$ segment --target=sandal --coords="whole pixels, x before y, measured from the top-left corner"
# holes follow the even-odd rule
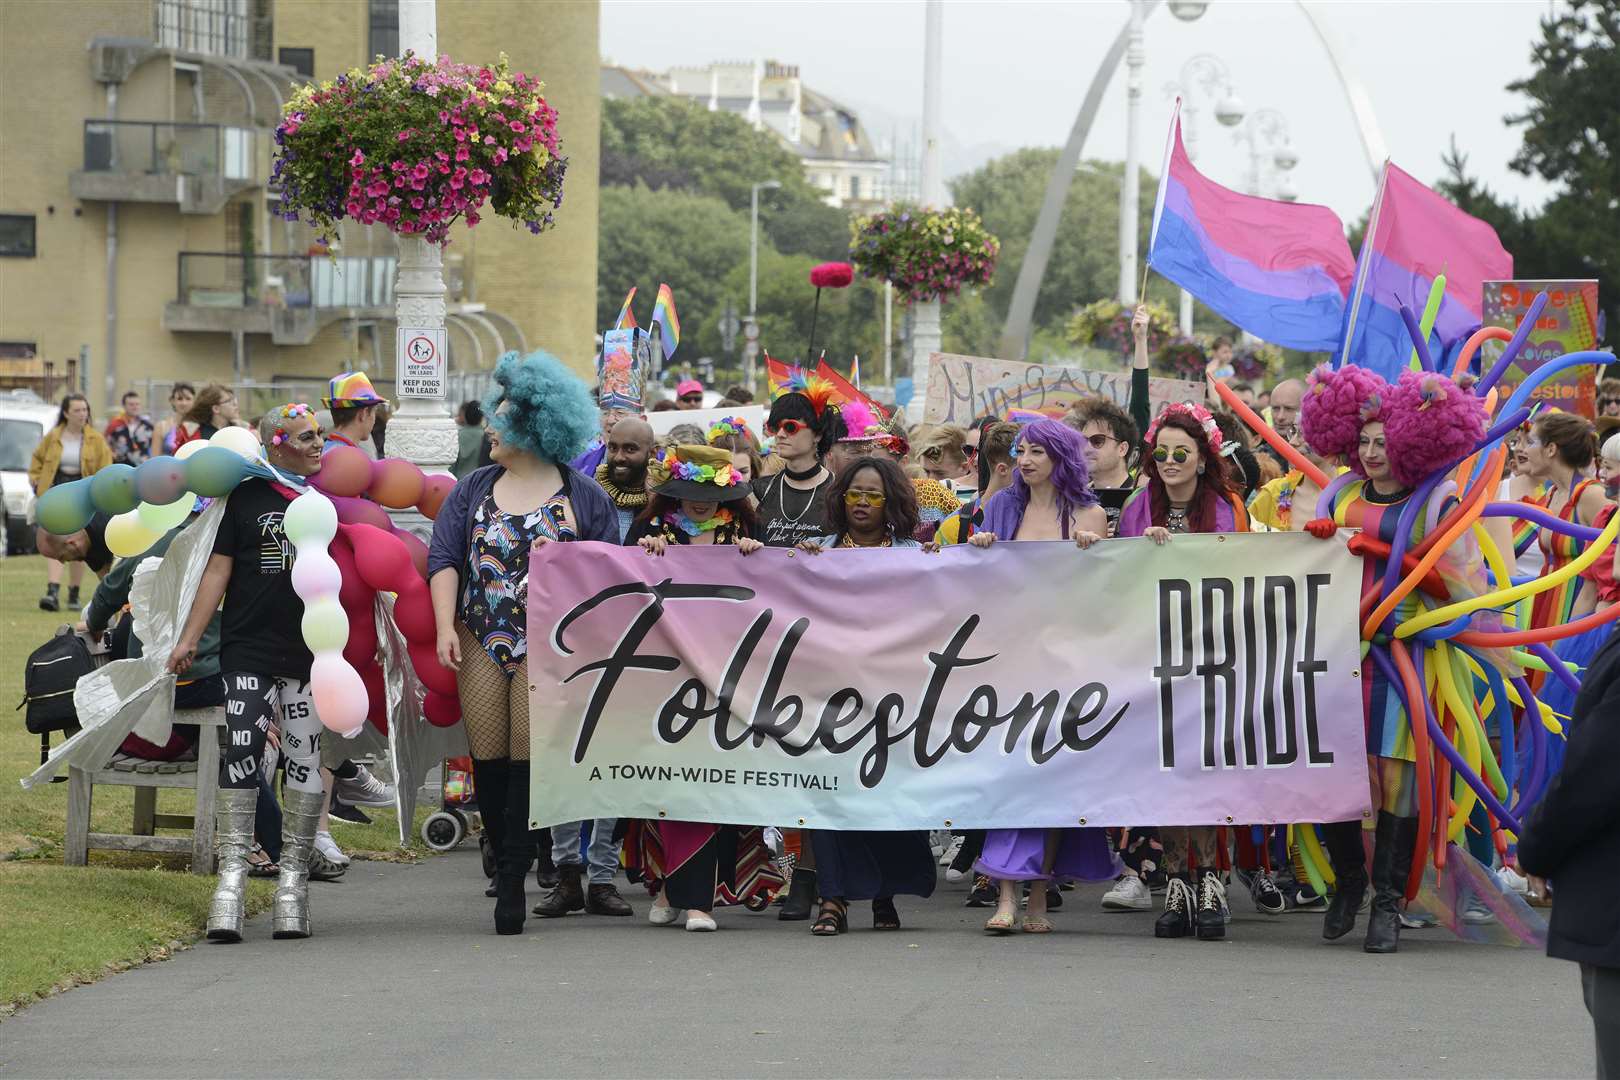
[[[280,869],[278,864],[271,860],[261,845],[255,842],[248,857],[248,876],[256,878],[272,878],[278,876]]]
[[[902,924],[892,897],[873,898],[872,905],[874,930],[887,931],[899,930]]]
[[[986,921],[984,928],[987,933],[998,935],[1007,935],[1013,933],[1015,913],[1011,911],[998,911]]]
[[[847,932],[847,904],[840,900],[823,898],[821,902],[820,912],[811,928],[811,933],[816,936],[835,936]]]
[[[1022,921],[1021,928],[1022,932],[1028,934],[1048,934],[1053,932],[1053,926],[1048,919],[1040,915],[1030,916],[1026,915]]]

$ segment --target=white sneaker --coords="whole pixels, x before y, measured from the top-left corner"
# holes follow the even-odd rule
[[[689,932],[712,932],[717,930],[717,924],[709,914],[693,910],[688,913],[684,929]]]
[[[346,867],[351,864],[351,859],[338,846],[329,831],[318,831],[315,836],[314,847],[317,852],[329,861],[339,866]]]
[[[948,883],[957,883],[963,880],[968,876],[969,872],[950,867],[945,872],[945,878]]]
[[[954,860],[963,845],[964,837],[959,835],[953,835],[950,841],[939,856],[938,861],[939,865],[948,867]],[[957,878],[947,880],[960,880],[962,875],[959,871]]]
[[[1495,915],[1478,896],[1470,896],[1462,906],[1461,918],[1464,923],[1475,925],[1490,924],[1496,921]]]
[[[1522,896],[1529,894],[1529,879],[1512,867],[1504,865],[1495,871],[1496,877],[1504,888]]]
[[[1151,911],[1153,907],[1151,892],[1146,883],[1135,873],[1127,873],[1118,878],[1111,889],[1102,896],[1101,905],[1104,910],[1125,911]]]
[[[364,766],[357,764],[357,776],[350,778],[334,778],[333,796],[347,805],[378,808],[390,808],[394,806],[396,794],[394,785],[381,781]]]
[[[649,909],[648,916],[649,922],[655,925],[669,925],[675,922],[678,916],[678,912],[666,903],[655,902]],[[659,901],[664,900],[661,894]]]

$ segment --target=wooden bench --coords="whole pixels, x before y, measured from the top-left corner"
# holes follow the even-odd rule
[[[190,872],[209,876],[215,872],[215,810],[220,762],[220,734],[224,727],[224,708],[220,707],[174,711],[174,723],[199,725],[196,760],[171,762],[145,761],[120,756],[98,771],[70,767],[64,860],[66,865],[86,866],[90,849],[191,854]],[[131,834],[90,832],[92,796],[96,784],[134,787],[134,814]],[[155,812],[158,788],[182,788],[195,790],[194,814],[159,814]],[[191,829],[190,838],[154,835],[157,829]]]

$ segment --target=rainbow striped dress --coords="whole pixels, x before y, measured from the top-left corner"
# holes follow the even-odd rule
[[[1573,620],[1585,595],[1596,586],[1583,575],[1575,575],[1560,585],[1537,595],[1532,608],[1532,625],[1537,628],[1564,624]],[[1553,651],[1560,659],[1572,662],[1584,669],[1613,630],[1613,625],[1602,625],[1586,632],[1561,639],[1553,644]],[[1544,576],[1566,566],[1586,550],[1587,542],[1545,529],[1541,531],[1540,544],[1546,558]],[[1568,716],[1573,708],[1575,695],[1562,681],[1538,672],[1533,683],[1539,697],[1561,716]],[[1563,520],[1581,524],[1578,506],[1588,487],[1599,482],[1590,478],[1576,482],[1558,516]]]

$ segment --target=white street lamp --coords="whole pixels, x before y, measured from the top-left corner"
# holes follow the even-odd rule
[[[1232,88],[1231,72],[1223,61],[1210,54],[1198,54],[1188,59],[1182,66],[1178,79],[1167,84],[1164,93],[1181,96],[1182,102],[1182,124],[1184,144],[1190,160],[1196,161],[1198,144],[1198,96],[1194,90],[1202,91],[1203,96],[1215,99],[1214,115],[1219,123],[1229,127],[1242,121],[1244,105]],[[1193,326],[1193,296],[1182,288],[1179,292],[1178,327],[1182,335],[1191,335]],[[1172,13],[1186,20],[1190,17],[1178,14],[1172,5]]]
[[[1252,112],[1234,134],[1235,140],[1249,144],[1250,167],[1247,179],[1247,194],[1259,196],[1265,194],[1268,162],[1284,172],[1290,170],[1299,162],[1298,154],[1292,149],[1287,120],[1277,109],[1263,108]]]
[[[748,331],[745,337],[744,358],[747,386],[752,393],[755,389],[755,362],[758,346],[757,299],[758,227],[759,191],[782,188],[781,182],[774,180],[768,180],[751,185],[751,224]]]
[[[1170,0],[1168,7],[1171,14],[1179,20],[1186,22],[1195,21],[1204,14],[1210,4],[1204,0]]]

